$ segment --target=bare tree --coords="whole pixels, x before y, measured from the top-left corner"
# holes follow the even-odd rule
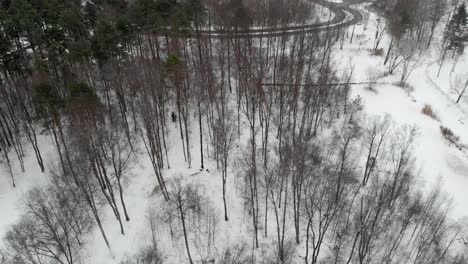
[[[35,264],[50,260],[63,264],[80,263],[79,250],[82,244],[81,239],[84,230],[89,229],[90,221],[90,216],[86,210],[81,210],[84,206],[84,200],[76,200],[66,196],[62,193],[65,189],[56,189],[52,188],[46,191],[39,189],[33,189],[26,198],[26,210],[20,222],[15,225],[8,233],[6,239],[9,252],[18,260],[28,263]]]
[[[225,221],[229,221],[228,214],[228,210],[226,198],[226,188],[228,173],[228,167],[229,163],[230,153],[235,136],[235,131],[231,113],[227,109],[223,111],[223,116],[218,119],[214,125],[213,132],[216,139],[217,147],[216,145],[217,152],[221,159],[222,173],[223,202],[224,208],[224,217]]]
[[[208,208],[200,186],[191,184],[185,184],[179,176],[174,181],[171,187],[169,194],[170,199],[167,207],[166,213],[167,217],[164,219],[167,221],[172,221],[169,219],[178,219],[180,226],[182,230],[185,248],[188,260],[191,264],[195,263],[193,259],[193,250],[196,245],[190,245],[190,241],[193,241],[194,233],[197,228],[196,221],[206,214]]]
[[[417,43],[411,40],[407,40],[404,44],[400,45],[400,51],[403,55],[403,59],[401,65],[402,69],[401,70],[401,78],[400,80],[403,84],[407,81],[411,74],[417,67],[421,65],[421,61],[424,50],[420,48]]]
[[[391,121],[389,116],[386,116],[382,118],[374,118],[369,121],[366,126],[364,131],[365,135],[365,142],[368,152],[366,160],[363,181],[364,187],[367,183],[371,174],[377,169],[378,164],[377,164],[380,152],[383,146],[384,140],[388,133],[391,125]]]
[[[382,20],[381,18],[377,18],[376,22],[377,22],[376,26],[376,30],[375,34],[373,50],[375,52],[377,52],[378,49],[381,41],[386,31],[387,27],[387,25],[386,24],[382,25]]]
[[[120,201],[125,215],[126,221],[130,220],[124,200],[124,184],[127,176],[132,168],[133,159],[132,146],[135,142],[135,138],[127,135],[123,126],[115,122],[115,125],[105,132],[104,141],[104,147],[105,145],[107,155],[105,158],[111,170],[111,176],[116,180],[120,196]]]
[[[458,104],[465,93],[468,87],[468,78],[465,76],[456,75],[455,77],[451,78],[450,83],[451,89],[455,91],[457,93],[457,97],[456,102]]]
[[[377,92],[375,87],[379,78],[380,78],[379,73],[376,69],[372,68],[368,68],[366,72],[367,78],[367,89],[370,91],[375,92],[373,93]]]

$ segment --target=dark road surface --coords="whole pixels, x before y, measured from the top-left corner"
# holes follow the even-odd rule
[[[214,30],[210,31],[206,30],[200,30],[199,34],[203,36],[209,36],[213,38],[245,38],[266,37],[277,36],[292,35],[302,33],[306,33],[317,32],[334,29],[334,28],[347,27],[362,21],[362,14],[358,11],[352,8],[352,5],[357,3],[368,2],[366,1],[352,1],[348,3],[336,3],[323,0],[311,0],[312,3],[323,6],[331,10],[334,15],[333,19],[325,22],[316,23],[307,25],[291,26],[271,28],[257,29],[226,30]]]

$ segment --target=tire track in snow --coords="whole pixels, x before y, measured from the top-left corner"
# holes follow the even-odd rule
[[[442,96],[446,98],[448,102],[452,102],[453,98],[442,89],[434,80],[429,72],[429,68],[435,64],[439,62],[437,60],[427,64],[425,71],[425,74],[427,78],[429,84],[435,88],[441,95]],[[449,109],[455,109],[455,111],[459,113],[464,118],[468,117],[468,113],[463,108],[456,104],[448,104],[445,106]]]

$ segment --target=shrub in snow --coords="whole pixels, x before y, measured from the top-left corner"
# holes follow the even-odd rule
[[[376,69],[372,68],[368,68],[366,73],[367,75],[367,87],[366,87],[369,91],[376,92],[377,92],[375,88],[378,80],[380,78],[380,74]]]
[[[129,258],[120,262],[120,264],[160,264],[164,263],[165,258],[164,257],[158,249],[153,247],[151,244],[150,246],[142,248],[136,255]]]
[[[234,246],[229,246],[223,250],[219,259],[216,263],[223,264],[250,264],[251,262],[251,257],[249,253],[249,248],[247,244],[240,243],[242,244],[232,245]]]
[[[379,49],[374,49],[370,50],[370,54],[374,56],[382,56],[384,55],[384,51],[383,48],[377,48]]]
[[[422,113],[436,120],[438,120],[438,118],[434,111],[433,110],[431,106],[431,105],[426,104],[423,108],[422,111]]]
[[[442,132],[443,137],[451,143],[457,146],[458,146],[459,141],[459,137],[454,134],[454,132],[450,129],[446,127],[442,126],[440,126],[441,134]]]
[[[295,254],[296,250],[296,245],[293,240],[286,240],[285,242],[284,240],[284,245],[282,250],[279,249],[277,245],[269,245],[269,246],[265,248],[264,263],[291,263]]]
[[[414,91],[414,87],[408,83],[404,81],[400,81],[393,84],[401,88],[405,91],[408,96],[410,96],[413,91]],[[415,101],[414,99],[413,101]]]

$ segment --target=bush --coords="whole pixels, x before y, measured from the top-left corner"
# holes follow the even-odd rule
[[[179,57],[175,54],[170,54],[167,59],[166,61],[166,65],[168,69],[168,70],[172,72],[177,70],[178,67],[181,63],[181,61]]]
[[[250,258],[248,245],[244,244],[236,244],[238,245],[229,246],[226,248],[224,250],[216,263],[225,264],[249,264],[250,262]]]
[[[72,83],[68,88],[71,99],[83,98],[86,99],[92,98],[96,98],[96,96],[95,92],[91,87],[84,83],[78,82],[74,83]]]
[[[378,48],[380,49],[374,49],[370,50],[370,54],[374,56],[382,56],[384,55],[384,51],[383,48]]]
[[[63,102],[58,93],[56,87],[46,82],[37,84],[32,86],[33,92],[33,98],[32,98],[35,109],[38,116],[42,118],[46,121],[50,118],[51,112],[59,111],[56,110],[63,106]]]
[[[158,249],[151,246],[147,246],[139,250],[137,254],[133,256],[127,258],[120,262],[120,264],[160,264],[164,263],[165,259],[165,258]]]
[[[373,68],[368,68],[366,73],[367,75],[367,84],[366,88],[370,91],[375,93],[377,92],[376,87],[377,81],[378,81],[380,77],[380,73],[376,70]]]
[[[431,105],[426,104],[423,108],[422,111],[422,113],[434,119],[434,120],[438,120],[438,118],[434,111],[433,110],[431,106]]]
[[[451,143],[457,146],[458,146],[459,141],[459,137],[454,134],[454,132],[450,129],[446,127],[442,126],[440,126],[441,134],[442,132],[443,137]]]
[[[413,91],[414,93],[414,87],[408,83],[403,81],[398,81],[393,84],[401,88],[405,91],[408,96],[410,96]],[[413,102],[416,102],[414,98],[412,98]]]

